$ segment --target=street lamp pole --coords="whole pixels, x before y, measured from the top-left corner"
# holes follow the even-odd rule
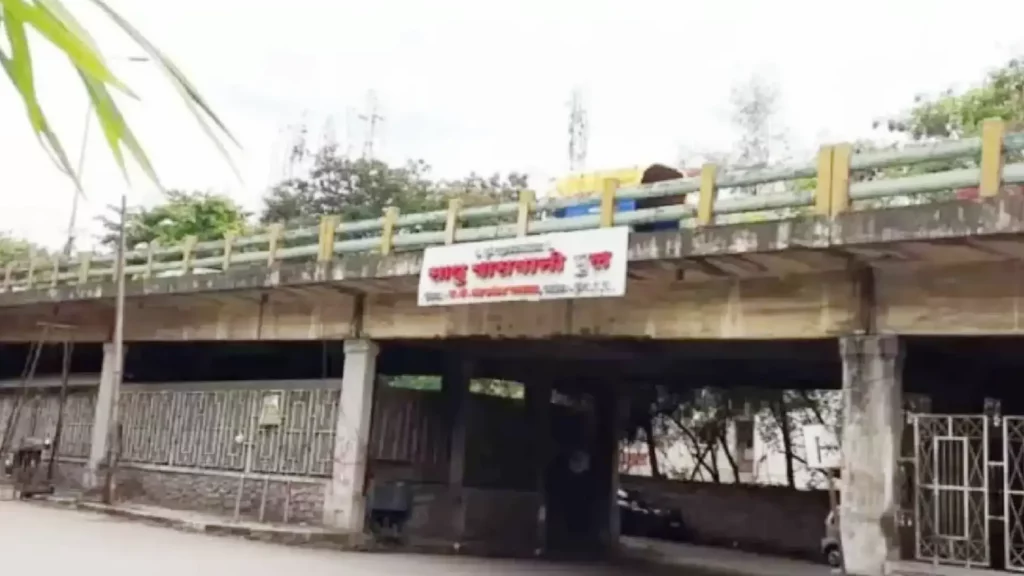
[[[74,249],[74,245],[76,238],[76,230],[80,197],[82,196],[81,190],[76,189],[73,194],[70,216],[67,231],[66,241],[63,251],[64,258],[70,258]],[[94,114],[94,107],[90,101],[86,112],[78,161],[75,170],[80,182],[82,182],[83,173],[87,147],[92,118]],[[115,61],[138,63],[150,62],[150,58],[143,56],[135,56],[111,59]]]

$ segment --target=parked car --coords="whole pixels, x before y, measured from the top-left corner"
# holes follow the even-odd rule
[[[839,515],[837,510],[833,510],[827,516],[825,522],[825,536],[822,538],[820,547],[822,555],[830,567],[835,568],[840,568],[843,560],[840,542],[839,519]]]
[[[632,490],[618,489],[617,501],[620,517],[620,528],[623,535],[647,537],[678,541],[687,540],[687,532],[681,511],[674,509],[653,506],[642,498],[639,492]]]

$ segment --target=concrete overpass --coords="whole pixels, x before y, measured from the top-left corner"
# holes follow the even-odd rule
[[[541,200],[525,192],[518,202],[465,209],[454,200],[447,211],[402,215],[391,209],[381,219],[345,223],[326,215],[317,229],[276,226],[249,236],[133,250],[126,256],[125,340],[133,347],[155,342],[345,341],[334,451],[323,503],[323,522],[342,529],[360,530],[375,374],[387,364],[443,375],[453,429],[447,482],[461,495],[465,430],[458,425],[470,374],[517,378],[526,383],[531,419],[546,419],[547,403],[533,398],[550,396],[551,379],[520,360],[531,356],[557,363],[568,357],[591,360],[592,371],[575,366],[579,387],[595,389],[602,430],[614,429],[618,380],[656,379],[676,367],[664,358],[703,359],[708,341],[737,340],[732,350],[760,350],[747,358],[794,365],[801,354],[786,342],[816,340],[841,351],[808,371],[808,378],[840,383],[849,394],[843,434],[844,540],[852,574],[878,574],[894,549],[897,465],[903,427],[901,415],[903,336],[1017,335],[1022,329],[1024,199],[1017,185],[1024,182],[1024,164],[1005,163],[1003,158],[1024,148],[1024,134],[1005,134],[1001,121],[987,122],[983,137],[890,152],[854,154],[848,145],[825,146],[813,164],[731,173],[706,165],[700,177],[626,188],[605,181],[594,216],[551,217],[573,200]],[[629,226],[627,264],[624,297],[486,303],[467,306],[418,306],[416,292],[427,248],[503,238],[547,238],[546,234]],[[0,297],[0,341],[23,344],[37,338],[40,320],[73,324],[79,342],[107,343],[113,330],[115,258],[82,256],[71,261],[14,263],[7,268]],[[118,395],[110,351],[104,354],[88,464],[94,482],[105,453],[111,424],[110,399]],[[980,154],[980,168],[866,181],[859,175],[882,168]],[[593,466],[614,471],[614,432],[590,438],[604,455]],[[778,190],[751,197],[718,195],[721,190],[782,182]],[[615,209],[622,199],[661,199],[654,207],[622,212]],[[639,341],[680,346],[641,358],[634,349]],[[614,520],[602,518],[593,537],[606,544],[615,532]],[[946,191],[977,187],[978,199],[950,199]],[[612,490],[615,481],[595,477],[592,496]],[[737,362],[726,360],[702,369],[710,376]],[[673,230],[647,230],[652,224],[678,222]],[[483,218],[498,224],[472,226]]]

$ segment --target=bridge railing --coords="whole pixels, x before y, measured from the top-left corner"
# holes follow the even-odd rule
[[[1007,134],[1002,120],[985,121],[981,137],[942,141],[892,150],[855,152],[850,144],[822,146],[815,161],[797,165],[743,170],[721,170],[711,163],[703,166],[700,176],[622,188],[609,179],[599,194],[599,212],[582,216],[550,218],[552,211],[592,201],[575,198],[537,198],[531,190],[521,192],[518,201],[465,208],[457,197],[450,200],[447,210],[402,214],[392,206],[379,218],[347,222],[334,215],[323,216],[317,225],[289,226],[274,223],[254,233],[201,242],[192,237],[174,246],[151,245],[133,249],[126,254],[126,274],[135,279],[177,275],[217,273],[244,266],[274,266],[282,262],[329,262],[339,255],[358,253],[390,254],[395,251],[420,250],[427,246],[612,226],[677,222],[681,228],[712,226],[723,216],[749,217],[794,210],[831,218],[857,207],[856,202],[936,193],[977,186],[979,197],[995,196],[1005,184],[1024,184],[1024,163],[1004,163],[1007,154],[1024,151],[1024,133]],[[4,270],[0,291],[36,289],[112,279],[116,273],[116,257],[112,254],[92,255],[84,253],[70,259],[34,257],[9,263]],[[977,167],[857,181],[857,173],[962,158],[980,158]],[[616,211],[617,200],[675,197],[696,194],[696,203],[682,202],[627,211]],[[776,184],[781,189],[758,194],[719,197],[719,190]]]

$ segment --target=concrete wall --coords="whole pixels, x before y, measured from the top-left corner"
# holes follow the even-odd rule
[[[621,478],[621,487],[641,491],[652,503],[679,508],[695,541],[702,544],[733,547],[750,551],[775,553],[812,558],[817,558],[820,540],[824,534],[824,522],[829,508],[828,495],[825,491],[807,491],[771,486],[654,480],[642,477],[626,476]]]
[[[321,522],[325,483],[328,477],[338,398],[337,381],[262,381],[240,382],[173,383],[125,386],[120,404],[124,435],[121,463],[117,478],[117,495],[122,501],[233,516],[249,520],[310,524]],[[520,442],[528,427],[524,403],[515,400],[474,395],[470,399],[467,486],[464,493],[465,539],[490,551],[519,552],[534,550],[539,496],[532,488],[536,477],[528,448]],[[421,539],[452,539],[454,501],[447,482],[449,436],[440,393],[380,387],[377,392],[370,446],[370,474],[381,480],[407,480],[414,484],[413,512],[408,527],[410,534]],[[95,387],[76,388],[67,401],[62,458],[56,472],[57,485],[65,489],[80,489],[90,437],[95,398]],[[14,440],[28,436],[53,436],[58,408],[56,389],[40,389],[22,409]],[[263,396],[280,395],[282,426],[263,428],[254,424]],[[13,407],[14,393],[0,394],[0,426]],[[251,456],[247,458],[245,442],[236,441],[239,435],[252,441]]]

